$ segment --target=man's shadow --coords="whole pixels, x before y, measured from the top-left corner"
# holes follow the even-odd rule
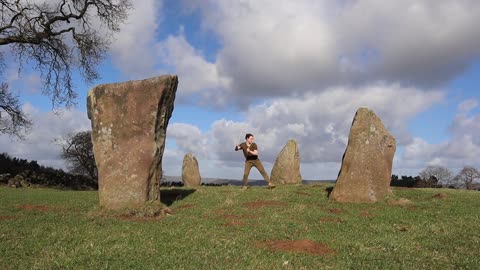
[[[334,187],[328,187],[324,190],[327,192],[327,198],[329,198],[331,193],[332,192]]]
[[[167,206],[171,206],[175,201],[178,201],[183,199],[192,194],[196,191],[195,189],[191,189],[173,188],[175,189],[170,189],[160,190],[160,201]]]

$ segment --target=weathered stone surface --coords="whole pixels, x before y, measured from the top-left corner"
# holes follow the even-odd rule
[[[184,185],[184,187],[191,188],[196,188],[200,186],[201,184],[201,177],[200,175],[198,162],[196,158],[193,154],[189,153],[184,156],[182,167],[182,178]]]
[[[178,80],[177,76],[166,75],[148,79],[121,83],[98,85],[89,91],[87,100],[88,116],[91,120],[93,149],[96,163],[98,168],[99,196],[101,206],[107,209],[134,208],[141,208],[147,201],[159,200],[160,196],[159,184],[162,174],[161,164],[165,143],[167,125],[173,111]]]
[[[298,147],[296,141],[292,139],[290,139],[281,151],[277,157],[271,172],[271,181],[276,184],[301,184],[302,180],[300,172],[300,156]]]
[[[357,111],[352,124],[349,136],[348,144],[342,160],[342,165],[334,188],[329,198],[330,201],[347,202],[375,202],[384,198],[386,194],[390,193],[390,184],[393,158],[396,150],[396,143],[395,139],[385,128],[380,119],[376,116],[374,112],[365,108],[360,108]]]

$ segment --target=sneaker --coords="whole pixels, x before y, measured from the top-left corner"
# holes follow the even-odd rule
[[[268,189],[272,189],[276,187],[274,184],[270,183],[268,185]]]
[[[248,186],[242,186],[242,188],[240,189],[244,190],[248,189]]]

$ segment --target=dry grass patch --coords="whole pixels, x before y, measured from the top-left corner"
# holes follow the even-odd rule
[[[262,248],[266,248],[275,251],[291,252],[302,253],[319,256],[323,256],[336,253],[325,244],[306,239],[303,240],[273,240],[261,242],[257,242],[257,246]]]
[[[441,192],[443,193],[438,193],[433,196],[433,198],[438,199],[444,199],[448,198],[448,194]]]
[[[53,207],[44,205],[36,205],[26,204],[24,205],[20,205],[16,206],[17,208],[29,211],[39,211],[44,212],[49,211],[53,211],[54,209]]]
[[[250,209],[256,209],[264,207],[279,206],[287,206],[288,204],[284,202],[274,201],[255,201],[251,202],[247,202],[243,204],[245,206]]]
[[[0,216],[0,221],[7,220],[12,220],[18,218],[14,216]]]

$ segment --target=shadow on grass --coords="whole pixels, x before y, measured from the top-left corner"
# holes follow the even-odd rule
[[[334,187],[328,187],[325,189],[327,192],[327,198],[329,198],[331,193],[332,192]]]
[[[161,190],[160,193],[160,201],[164,204],[168,206],[170,206],[176,201],[182,200],[183,199],[192,194],[196,191],[195,189],[191,189],[173,188],[175,189]]]

